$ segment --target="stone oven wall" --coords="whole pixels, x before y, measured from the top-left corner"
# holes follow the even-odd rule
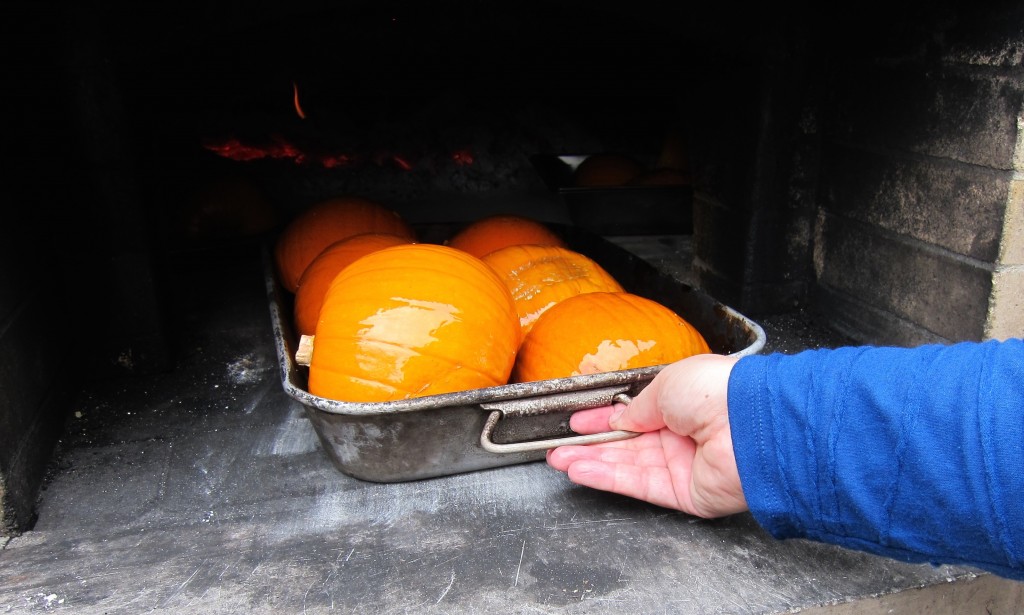
[[[1024,12],[1017,6],[980,5],[955,9],[940,4],[888,10],[883,21],[875,11],[854,18],[843,31],[807,30],[769,40],[762,54],[757,121],[752,123],[756,155],[748,157],[712,144],[736,142],[720,136],[735,133],[736,116],[715,113],[714,91],[700,97],[710,120],[695,151],[704,178],[696,197],[695,265],[699,283],[756,315],[804,305],[832,327],[861,342],[898,345],[1021,336],[1024,332],[1024,227],[1020,183],[1021,127],[1024,116]],[[753,179],[747,184],[734,182],[736,169]]]
[[[826,103],[831,118],[824,139],[820,205],[815,227],[815,302],[840,327],[868,341],[903,344],[1024,336],[1024,230],[1021,194],[1021,127],[1024,120],[1024,12],[1020,8],[991,12],[977,11],[918,24],[920,29],[894,39],[894,45],[865,56],[841,58],[842,79],[837,79]]]

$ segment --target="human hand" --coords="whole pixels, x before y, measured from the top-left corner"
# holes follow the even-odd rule
[[[719,517],[747,510],[732,445],[727,396],[729,375],[738,358],[705,353],[683,359],[664,368],[630,403],[578,412],[570,418],[570,427],[576,432],[586,434],[618,429],[645,433],[632,439],[584,446],[564,446],[547,451],[547,463],[556,469],[565,472],[574,483],[631,497],[705,518]]]

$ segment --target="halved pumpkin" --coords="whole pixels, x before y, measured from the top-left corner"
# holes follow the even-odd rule
[[[357,196],[341,196],[322,201],[303,211],[286,226],[276,243],[274,257],[281,284],[287,290],[293,293],[297,290],[299,278],[315,257],[332,243],[355,235],[374,232],[395,234],[413,241],[417,238],[414,229],[396,212],[375,201]]]
[[[301,335],[314,335],[324,296],[335,276],[344,268],[359,258],[374,251],[388,247],[409,243],[409,239],[398,235],[381,233],[365,233],[340,240],[330,245],[313,260],[300,277],[295,293],[294,310],[296,332]]]
[[[565,247],[565,241],[546,225],[538,221],[524,216],[512,214],[495,214],[474,221],[457,232],[445,243],[449,246],[460,249],[478,257],[482,257],[491,252],[511,245],[526,244],[555,245]]]
[[[595,261],[582,253],[560,246],[522,244],[505,247],[485,255],[482,260],[493,268],[499,275],[512,294],[525,336],[539,317],[548,309],[560,301],[575,295],[598,291],[619,292],[624,290],[617,280]]]
[[[522,342],[511,378],[512,382],[524,382],[614,371],[667,364],[693,355],[711,353],[710,348],[700,332],[682,317],[658,302],[638,295],[622,292],[594,292],[567,298],[545,312],[538,320]]]
[[[343,269],[334,279],[323,298],[309,368],[309,389],[312,394],[332,399],[356,402],[390,401],[499,385],[507,383],[522,335],[511,294],[492,269],[477,258],[459,250],[441,245],[412,243],[385,248],[365,255]]]

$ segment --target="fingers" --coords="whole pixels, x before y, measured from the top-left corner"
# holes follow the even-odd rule
[[[547,451],[547,463],[559,471],[566,471],[570,465],[580,460],[594,460],[611,463],[650,466],[662,466],[666,465],[664,450],[658,433],[649,433],[628,440],[585,446],[563,446]]]
[[[597,408],[579,411],[575,412],[570,418],[569,425],[574,432],[581,434],[589,434],[605,432],[610,430],[608,418],[616,409],[614,406],[606,406]],[[622,406],[622,404],[616,404],[616,406]]]
[[[670,459],[676,463],[689,465],[696,452],[696,443],[691,439],[664,430],[657,432],[649,432],[630,439],[584,446],[563,446],[547,451],[547,463],[559,471],[566,471],[570,465],[581,460],[593,460],[617,464],[629,464],[644,467],[668,466]]]
[[[595,408],[578,411],[570,416],[569,426],[572,431],[581,434],[591,434],[604,432],[616,429],[626,429],[622,427],[611,427],[609,419],[617,413],[621,414],[626,410],[626,404],[616,403],[614,405]],[[627,429],[631,431],[644,432],[657,430],[661,427],[653,427],[649,429]],[[634,408],[629,411],[632,415],[639,411]],[[631,407],[638,403],[635,398],[631,403]]]
[[[645,501],[656,505],[679,510],[684,510],[677,496],[676,481],[684,485],[688,480],[688,476],[673,477],[669,469],[663,465],[657,466],[644,466],[627,463],[617,463],[600,460],[582,459],[573,463],[568,467],[567,474],[570,480],[579,485],[602,490]]]
[[[613,448],[609,450],[605,444],[584,446],[562,446],[547,451],[546,456],[547,463],[556,470],[565,472],[572,463],[579,460],[588,459],[624,462],[634,453],[630,448]],[[631,442],[632,447],[636,445]]]

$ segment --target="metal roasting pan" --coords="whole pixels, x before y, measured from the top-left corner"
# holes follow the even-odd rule
[[[565,154],[561,155],[535,155],[530,158],[534,169],[549,189],[558,194],[565,204],[571,221],[574,225],[601,235],[689,234],[693,233],[693,191],[690,185],[635,185],[582,187],[573,185],[573,175],[577,166],[590,155],[586,154]]]
[[[325,451],[338,470],[355,478],[377,482],[401,482],[541,460],[548,449],[564,444],[614,440],[635,435],[625,431],[583,436],[575,434],[568,427],[569,416],[577,410],[607,405],[637,394],[665,365],[533,382],[511,384],[397,401],[364,403],[336,401],[312,395],[306,390],[308,369],[294,362],[297,340],[292,325],[292,296],[279,285],[269,249],[265,249],[263,262],[276,349],[284,391],[303,405]],[[766,340],[764,330],[753,321],[711,297],[657,270],[654,266],[600,236],[573,225],[549,224],[574,249],[597,261],[630,292],[658,301],[682,316],[702,333],[714,353],[744,356],[761,352]],[[443,225],[423,225],[418,228],[422,242],[441,243],[456,227]]]

